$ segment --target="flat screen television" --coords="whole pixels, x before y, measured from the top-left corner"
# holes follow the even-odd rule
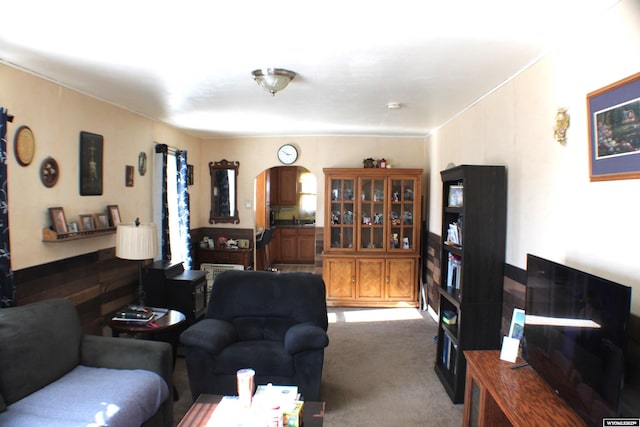
[[[624,355],[631,300],[631,288],[533,255],[527,254],[527,276],[523,356],[536,371],[589,425],[600,426],[604,417],[619,416],[620,401],[624,378]]]

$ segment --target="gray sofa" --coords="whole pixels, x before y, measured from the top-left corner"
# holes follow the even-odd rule
[[[23,306],[0,309],[0,424],[14,427],[31,426],[65,427],[70,426],[97,426],[108,425],[112,427],[155,426],[171,427],[173,419],[172,372],[172,350],[168,343],[122,338],[106,337],[82,334],[76,307],[67,299],[52,299]]]

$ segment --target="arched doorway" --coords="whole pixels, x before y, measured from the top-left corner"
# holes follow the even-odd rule
[[[317,177],[303,166],[280,166],[267,169],[257,176],[255,188],[255,213],[257,234],[256,249],[256,269],[273,269],[299,271],[314,271],[316,253],[315,244],[315,229],[317,202]],[[265,233],[271,233],[270,240],[265,246],[260,243],[260,238],[264,236],[263,230],[270,230]]]

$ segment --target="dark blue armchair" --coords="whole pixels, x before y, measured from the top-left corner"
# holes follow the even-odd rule
[[[319,394],[325,348],[329,343],[327,332],[328,327],[325,284],[320,276],[308,273],[277,273],[262,271],[246,271],[230,270],[218,274],[215,278],[205,318],[181,333],[180,340],[186,350],[186,363],[192,396],[194,400],[201,394],[237,395],[236,371],[243,368],[252,368],[256,371],[255,384],[297,385],[305,401],[319,400]]]

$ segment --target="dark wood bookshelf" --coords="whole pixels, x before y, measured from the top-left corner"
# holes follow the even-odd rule
[[[504,166],[480,165],[462,165],[441,171],[443,189],[442,196],[442,215],[440,271],[438,343],[435,370],[445,389],[454,403],[462,403],[464,399],[466,366],[464,351],[499,349],[501,340],[500,334],[506,233],[506,170]],[[452,186],[462,186],[463,199],[460,206],[449,207],[449,191]],[[457,316],[456,326],[443,323],[442,314],[444,310],[453,311]],[[459,234],[457,243],[448,236],[449,226],[454,223],[460,224],[456,228]],[[454,256],[455,268],[450,267],[449,256]]]

